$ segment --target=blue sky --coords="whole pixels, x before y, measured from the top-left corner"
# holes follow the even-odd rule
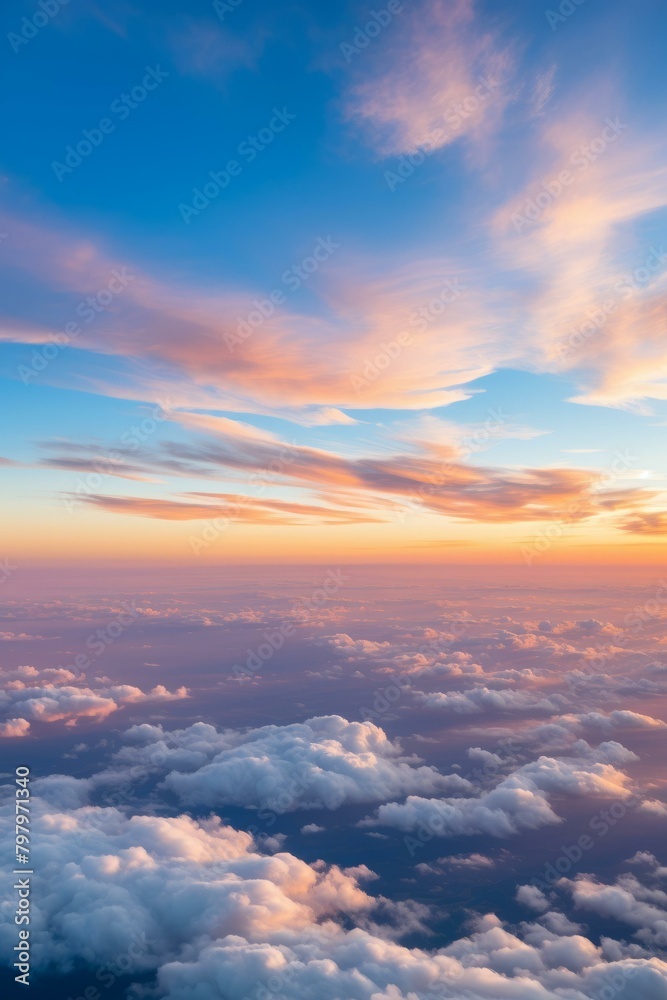
[[[345,507],[340,478],[325,471],[326,464],[388,457],[396,469],[418,459],[423,482],[439,448],[457,462],[509,477],[553,469],[568,479],[567,498],[582,490],[592,535],[628,544],[629,522],[658,543],[663,530],[661,428],[666,418],[664,341],[664,149],[656,124],[665,100],[657,79],[664,9],[653,3],[640,19],[626,5],[566,4],[543,10],[529,5],[406,2],[375,18],[363,5],[294,4],[278,12],[269,4],[243,2],[228,10],[207,4],[65,4],[45,23],[32,4],[12,5],[3,12],[6,81],[17,98],[3,107],[5,131],[16,139],[3,149],[3,399],[15,428],[4,455],[18,464],[4,471],[34,513],[117,447],[128,427],[160,404],[166,417],[142,450],[140,479],[107,476],[104,493],[176,504],[182,494],[214,488],[220,494],[250,491],[227,462],[166,472],[165,453],[243,438],[249,426],[265,436],[264,450],[291,443],[320,453],[321,479],[283,469],[272,484],[272,496]],[[426,513],[430,530],[455,533],[461,517],[482,524],[497,520],[499,508],[482,503],[462,516],[455,500]],[[402,490],[384,483],[380,492],[356,472],[343,474],[354,500],[376,510],[381,537],[384,503],[402,504]],[[508,525],[560,517],[551,475],[544,497],[506,502]],[[89,296],[108,298],[46,366],[34,359],[79,316]],[[500,406],[511,424],[471,453],[461,443]],[[632,451],[632,469],[609,483],[609,455]],[[126,508],[105,513],[112,530],[130,539]],[[250,337],[228,343],[262,304],[266,314]],[[355,544],[340,525],[317,532],[351,551]],[[211,176],[232,163],[225,190],[210,188]],[[116,272],[129,276],[118,292],[106,291]],[[591,478],[573,488],[571,475],[584,468]],[[60,469],[43,465],[59,446]],[[196,414],[227,418],[203,427]],[[170,520],[164,503],[155,516]]]
[[[0,743],[10,751],[0,822],[11,842],[29,783],[32,825],[3,881],[12,903],[0,905],[0,938],[15,962],[15,865],[30,861],[32,996],[233,1000],[433,1000],[437,997],[665,1000],[667,902],[664,845],[665,620],[667,361],[667,163],[664,2],[608,0],[380,0],[376,3],[248,0],[10,0],[1,11],[4,143],[0,155],[0,389],[4,532],[0,547]]]

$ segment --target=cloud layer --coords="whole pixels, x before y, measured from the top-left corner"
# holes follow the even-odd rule
[[[134,704],[179,700],[188,697],[188,689],[182,686],[172,693],[163,685],[157,685],[147,691],[130,684],[100,684],[94,688],[87,685],[84,674],[79,676],[64,668],[48,668],[40,670],[31,666],[23,666],[14,671],[0,671],[0,679],[5,685],[0,691],[0,712],[11,717],[0,725],[0,736],[7,737],[28,736],[31,722],[52,722],[65,721],[68,726],[73,726],[80,720],[102,721],[120,708]]]
[[[339,1000],[425,1000],[446,985],[464,996],[484,1000],[542,1000],[560,994],[592,999],[616,982],[632,981],[636,997],[659,1000],[667,984],[667,963],[636,946],[632,949],[608,937],[597,947],[559,913],[547,914],[543,923],[525,924],[520,932],[507,927],[493,914],[477,918],[470,934],[432,952],[404,946],[393,940],[392,928],[368,922],[379,903],[358,884],[373,875],[364,867],[346,871],[318,862],[311,866],[284,851],[269,857],[257,850],[250,836],[225,826],[217,818],[197,823],[188,817],[126,816],[114,809],[86,808],[61,813],[44,811],[35,801],[36,853],[39,887],[34,906],[35,968],[64,971],[90,969],[103,975],[120,966],[134,975],[155,974],[162,996],[208,1000],[218,996],[221,982],[230,1000],[239,1000],[263,988],[294,1000]],[[4,908],[0,933],[4,945],[14,940],[13,921]],[[654,920],[654,907],[647,907],[641,916]],[[400,903],[394,915],[400,920]]]

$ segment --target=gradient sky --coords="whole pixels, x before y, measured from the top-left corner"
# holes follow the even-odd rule
[[[531,565],[539,560],[651,562],[664,560],[667,396],[665,209],[667,198],[664,123],[664,5],[583,2],[565,17],[533,3],[405,2],[375,21],[366,5],[244,2],[234,5],[76,1],[35,29],[32,3],[10,3],[2,11],[5,85],[15,97],[3,106],[1,255],[3,404],[9,436],[0,460],[8,494],[3,556],[16,560],[289,561],[506,561]]]
[[[382,0],[375,4],[238,0],[11,0],[0,13],[5,88],[0,211],[2,400],[7,430],[0,454],[6,497],[0,553],[0,843],[0,965],[29,963],[34,1000],[446,1000],[665,1000],[667,993],[666,575],[667,259],[666,7],[658,2]],[[30,863],[30,956],[15,919],[28,905],[14,868]],[[21,838],[16,802],[30,802],[29,840]]]

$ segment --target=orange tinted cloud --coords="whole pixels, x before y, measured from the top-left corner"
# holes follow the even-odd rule
[[[635,406],[645,398],[667,399],[667,361],[665,277],[665,249],[638,235],[638,227],[667,204],[667,170],[663,143],[636,133],[633,124],[623,116],[581,112],[543,130],[542,147],[525,188],[497,213],[493,222],[505,257],[533,286],[526,302],[526,353],[538,369],[571,372],[583,388],[574,401],[607,406]]]
[[[188,502],[96,496],[81,497],[88,503],[117,512],[177,520],[224,516],[252,523],[292,523],[295,516],[317,523],[352,523],[367,520],[388,520],[407,509],[491,523],[504,523],[522,520],[565,520],[572,523],[620,510],[637,509],[655,496],[653,492],[635,489],[604,490],[604,475],[596,471],[576,468],[515,469],[507,470],[467,464],[452,441],[434,439],[434,425],[429,425],[430,437],[409,442],[409,451],[388,456],[351,458],[322,449],[284,444],[273,435],[221,418],[195,416],[194,421],[209,433],[187,442],[166,442],[154,453],[141,455],[147,469],[217,478],[242,473],[249,492],[261,492],[262,497],[208,493],[195,494],[197,503]],[[326,506],[322,507],[265,497],[266,490],[274,492],[287,486],[316,490]],[[191,423],[190,415],[183,415],[184,423]],[[210,502],[224,500],[217,508]]]
[[[320,293],[322,315],[298,313],[287,296],[279,309],[272,307],[266,293],[205,290],[154,278],[133,264],[119,261],[87,240],[12,218],[13,253],[11,266],[39,280],[45,298],[55,291],[75,295],[70,311],[62,310],[62,324],[77,322],[79,332],[65,336],[62,351],[88,350],[132,360],[117,385],[111,374],[87,376],[87,384],[99,392],[131,398],[168,400],[173,407],[224,409],[243,412],[279,412],[309,425],[350,421],[339,407],[403,407],[411,410],[439,406],[467,398],[465,384],[490,372],[505,355],[493,346],[498,333],[493,303],[485,305],[474,283],[452,259],[431,260],[400,267],[379,279],[355,261],[345,270],[334,271],[326,284],[311,278],[311,287]],[[0,340],[30,344],[50,344],[55,334],[52,319],[43,327],[6,320],[0,327]],[[122,273],[125,285],[91,323],[79,320],[78,306],[106,289],[115,274]],[[49,379],[48,365],[31,372],[27,353],[23,380]]]
[[[620,526],[623,530],[634,534],[647,535],[667,535],[667,512],[663,511],[657,512],[639,512],[621,523]]]
[[[457,255],[382,263],[381,272],[339,246],[309,283],[317,304],[311,313],[301,311],[287,293],[278,309],[267,298],[271,290],[206,289],[154,276],[126,260],[118,260],[91,240],[12,217],[1,222],[13,234],[10,266],[35,278],[35,302],[49,303],[49,324],[8,319],[0,327],[0,339],[33,345],[50,343],[54,335],[53,293],[72,295],[72,306],[62,309],[62,324],[77,319],[76,306],[107,287],[115,271],[127,275],[124,287],[90,324],[79,321],[80,331],[64,345],[71,353],[84,349],[124,359],[122,374],[86,374],[87,386],[102,393],[130,398],[169,400],[171,407],[278,413],[307,425],[349,422],[343,408],[389,407],[414,410],[442,406],[469,397],[469,383],[502,367],[518,366],[538,371],[567,371],[581,385],[576,402],[635,407],[644,398],[667,398],[665,252],[647,243],[633,258],[637,227],[667,202],[667,174],[661,142],[636,134],[623,117],[584,111],[546,126],[541,123],[529,152],[529,181],[498,210],[487,209],[489,244],[483,254],[465,262]],[[48,366],[31,376],[49,381]]]
[[[224,519],[240,523],[276,525],[325,525],[375,522],[381,519],[372,516],[311,505],[270,500],[262,500],[245,495],[223,494],[193,494],[206,498],[208,502],[184,502],[160,499],[91,495],[78,498],[86,503],[110,512],[164,520],[184,521],[193,520]],[[214,503],[215,499],[223,502]]]

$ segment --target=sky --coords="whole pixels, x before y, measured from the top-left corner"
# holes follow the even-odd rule
[[[656,565],[664,559],[665,298],[665,161],[661,75],[662,4],[645,2],[642,18],[627,4],[563,3],[560,7],[433,0],[372,8],[352,4],[182,3],[56,3],[46,7],[14,3],[3,10],[6,133],[16,138],[2,148],[2,406],[8,432],[1,457],[6,499],[4,555],[12,565],[149,563],[193,566],[306,562],[480,564]]]
[[[0,973],[3,995],[43,1000],[667,1000],[667,784],[664,765],[667,724],[667,495],[666,178],[664,4],[560,0],[550,8],[523,0],[380,0],[376,5],[252,0],[12,0],[1,9],[4,144],[0,153],[0,323],[3,508],[0,548]]]

